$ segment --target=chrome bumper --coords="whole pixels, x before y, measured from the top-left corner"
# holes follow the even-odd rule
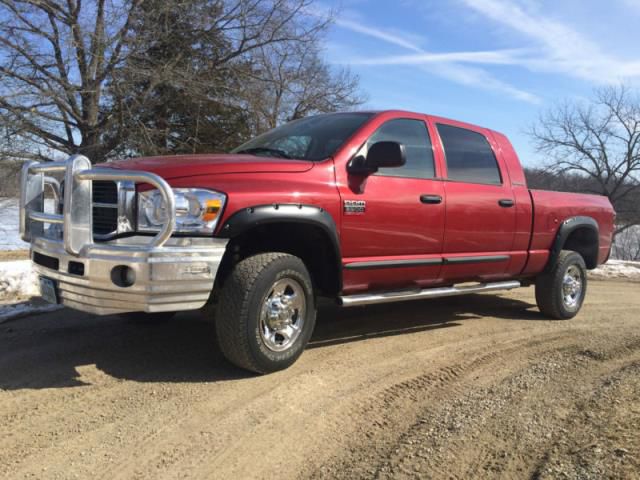
[[[40,164],[31,162],[24,165],[22,179],[20,225],[22,238],[31,243],[31,257],[38,275],[56,280],[58,299],[64,306],[100,315],[138,311],[151,312],[190,310],[201,308],[209,299],[228,240],[216,238],[171,238],[175,223],[175,203],[172,190],[162,178],[150,173],[93,168],[85,157],[75,156],[66,161]],[[154,237],[138,236],[94,244],[91,214],[91,184],[93,180],[124,180],[150,184],[160,190],[168,207],[168,221]],[[63,213],[44,213],[44,185],[53,181],[43,174],[51,172],[63,172],[65,179]],[[114,277],[114,269],[125,266],[133,271],[134,281],[130,286],[119,286]],[[44,230],[44,224],[55,225],[58,229]]]

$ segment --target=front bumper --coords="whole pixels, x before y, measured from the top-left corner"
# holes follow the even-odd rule
[[[20,219],[20,227],[22,239],[31,243],[31,256],[37,274],[55,281],[58,301],[65,306],[100,315],[140,311],[147,312],[160,312],[198,309],[205,305],[211,294],[218,269],[225,251],[228,240],[216,238],[172,237],[175,226],[175,199],[170,186],[161,178],[151,173],[100,168],[93,168],[86,157],[74,156],[63,162],[36,163],[31,161],[23,166]],[[126,181],[149,184],[160,191],[167,206],[167,221],[155,236],[137,236],[96,243],[93,238],[92,199],[92,184],[94,180]],[[65,185],[62,213],[44,213],[44,185],[57,186],[57,181],[46,175],[63,172]],[[125,286],[116,273],[124,266],[134,279]]]
[[[83,249],[78,256],[68,255],[61,243],[41,238],[34,239],[31,250],[32,259],[41,261],[42,257],[34,259],[36,253],[57,260],[57,269],[34,263],[34,268],[38,274],[56,281],[60,303],[71,308],[99,315],[105,315],[135,311],[154,312],[191,310],[203,307],[209,298],[212,291],[217,271],[225,251],[227,239],[171,238],[164,247],[155,249],[139,249],[134,246],[137,239],[148,240],[143,237],[133,237],[108,243],[105,248],[98,244]],[[113,268],[125,265],[135,271],[135,283],[128,287],[117,286],[112,279]],[[78,271],[77,264],[82,264],[83,275],[70,273],[69,262],[75,262],[73,271]],[[115,243],[122,246],[129,245],[131,249],[115,250],[107,247]]]

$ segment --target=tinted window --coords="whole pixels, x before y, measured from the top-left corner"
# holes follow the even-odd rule
[[[270,146],[279,150],[286,152],[288,156],[299,159],[304,158],[310,146],[312,139],[310,136],[288,136],[274,141]]]
[[[254,155],[311,160],[322,160],[331,156],[374,114],[364,113],[343,113],[319,115],[296,120],[267,132],[234,149],[231,153],[249,153]]]
[[[370,146],[377,142],[384,141],[393,141],[404,145],[406,154],[406,163],[403,167],[389,168],[380,168],[377,175],[419,178],[431,178],[435,176],[433,152],[431,143],[426,125],[423,121],[410,119],[395,119],[385,123],[371,136],[359,154],[364,155]]]
[[[501,184],[501,178],[499,168],[493,152],[485,136],[473,131],[448,125],[438,124],[437,128],[444,147],[448,173],[448,179],[465,182],[489,184]]]

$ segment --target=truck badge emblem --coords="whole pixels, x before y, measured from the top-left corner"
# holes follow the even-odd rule
[[[344,200],[344,213],[348,215],[364,214],[366,209],[366,201],[360,200]]]

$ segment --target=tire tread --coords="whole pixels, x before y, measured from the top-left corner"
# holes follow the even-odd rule
[[[540,311],[544,314],[552,318],[560,320],[566,320],[571,318],[577,314],[580,308],[576,312],[570,313],[566,312],[561,303],[561,301],[556,294],[556,290],[561,287],[565,271],[569,263],[577,262],[584,271],[586,268],[583,258],[577,252],[566,250],[562,250],[559,255],[555,264],[550,270],[540,275],[536,278],[535,291],[536,302]],[[583,295],[586,294],[586,276],[585,278],[584,291]]]
[[[227,278],[220,292],[215,322],[218,341],[219,346],[224,356],[232,363],[239,367],[259,373],[267,373],[260,366],[253,356],[248,342],[247,331],[247,318],[249,314],[250,294],[257,279],[262,271],[274,262],[287,257],[297,258],[285,253],[274,252],[260,254],[249,257],[239,262]]]

